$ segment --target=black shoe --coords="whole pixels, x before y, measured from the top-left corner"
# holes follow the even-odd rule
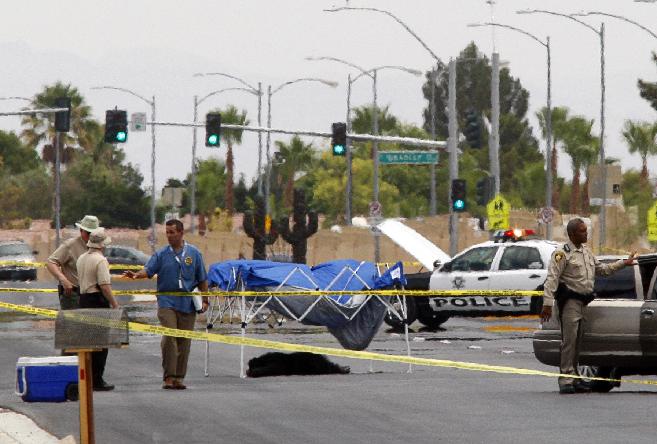
[[[572,384],[566,384],[564,385],[559,387],[559,393],[562,394],[572,394],[576,393],[576,390],[574,385]]]
[[[96,391],[109,391],[114,390],[115,386],[111,384],[108,384],[106,381],[102,380],[102,381],[93,384],[93,390]]]
[[[591,385],[587,382],[579,380],[574,383],[574,388],[576,393],[590,393],[591,391]]]

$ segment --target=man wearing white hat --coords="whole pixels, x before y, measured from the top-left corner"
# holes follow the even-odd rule
[[[80,308],[119,308],[118,304],[112,293],[109,265],[103,251],[105,246],[112,241],[106,234],[102,227],[91,232],[87,243],[88,251],[80,256],[77,261],[77,266],[80,288]],[[108,349],[92,353],[93,389],[97,391],[108,391],[114,389],[114,385],[108,384],[103,378],[108,353]]]
[[[77,261],[80,256],[87,251],[87,243],[91,232],[99,227],[99,221],[97,217],[92,215],[85,215],[83,219],[75,224],[79,230],[79,236],[64,241],[50,256],[47,261],[46,266],[48,270],[59,282],[58,289],[61,310],[79,308],[79,286],[77,268]]]

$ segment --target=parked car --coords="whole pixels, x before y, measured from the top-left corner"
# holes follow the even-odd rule
[[[641,255],[635,265],[624,269],[608,277],[596,279],[595,290],[598,296],[588,307],[580,354],[580,364],[584,370],[579,372],[584,376],[596,376],[617,379],[626,375],[657,375],[657,289],[655,284],[657,280],[657,254]],[[558,319],[558,308],[555,308],[552,318],[533,334],[533,347],[536,358],[544,364],[559,367],[561,334]],[[592,390],[600,392],[606,392],[621,384],[608,381],[599,381],[591,380]],[[607,261],[614,258],[602,258]]]
[[[123,272],[132,268],[111,267],[113,265],[133,265],[142,266],[146,264],[150,257],[149,255],[135,248],[129,246],[115,245],[109,245],[105,247],[104,253],[110,265],[110,274],[122,274]]]
[[[13,262],[9,264],[4,264],[0,263],[0,279],[5,280],[36,280],[37,278],[36,259],[37,252],[32,250],[24,241],[20,240],[14,241],[6,241],[0,242],[0,262],[5,261]]]

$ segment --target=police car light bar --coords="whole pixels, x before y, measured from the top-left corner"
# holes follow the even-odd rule
[[[531,229],[519,229],[515,229],[503,230],[496,231],[494,235],[494,239],[498,242],[515,241],[521,240],[529,236],[535,235],[535,231]]]

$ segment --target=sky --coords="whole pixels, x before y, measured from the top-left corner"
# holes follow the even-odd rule
[[[320,78],[340,83],[335,89],[317,82],[299,82],[279,90],[271,100],[272,127],[328,132],[332,122],[345,121],[347,75],[356,71],[336,62],[305,60],[308,56],[341,58],[367,69],[384,65],[399,65],[425,72],[435,63],[430,53],[399,24],[384,14],[362,11],[323,12],[334,7],[372,7],[389,11],[405,22],[445,63],[473,41],[489,58],[494,46],[504,63],[530,93],[528,115],[536,137],[540,137],[535,112],[546,104],[546,50],[527,36],[509,30],[466,27],[471,23],[494,21],[529,31],[543,40],[550,35],[552,50],[552,106],[567,106],[573,113],[595,120],[594,132],[600,132],[600,45],[597,33],[570,20],[543,14],[519,15],[516,10],[541,9],[564,13],[599,11],[624,16],[656,31],[657,3],[641,3],[630,0],[498,0],[492,7],[483,0],[245,0],[241,1],[175,0],[69,0],[60,3],[47,0],[3,0],[3,24],[0,28],[0,97],[29,97],[59,80],[77,87],[100,122],[106,109],[117,107],[132,112],[151,112],[147,103],[120,91],[91,89],[100,85],[126,88],[149,100],[155,97],[157,121],[188,123],[193,122],[193,99],[221,89],[243,86],[234,80],[216,76],[194,77],[194,73],[225,72],[257,87],[258,82],[275,88],[287,81],[307,77]],[[655,110],[639,96],[636,79],[657,80],[657,69],[650,52],[657,49],[657,40],[642,29],[614,18],[597,16],[581,18],[596,28],[605,20],[606,94],[606,156],[620,158],[624,170],[641,167],[639,155],[630,155],[620,135],[626,119],[655,121]],[[423,109],[427,104],[420,92],[424,77],[387,69],[378,75],[378,102],[403,121],[421,126]],[[157,190],[171,177],[182,179],[192,170],[192,130],[188,127],[156,127],[155,185]],[[257,96],[241,91],[230,91],[211,96],[199,105],[199,121],[209,110],[233,105],[245,110],[252,125],[257,121]],[[122,145],[128,160],[143,173],[145,187],[151,184],[151,131],[130,133],[128,143]],[[258,146],[256,133],[244,133],[242,145],[235,148],[235,169],[250,180],[257,172]],[[353,85],[352,106],[366,105],[372,101],[371,83],[364,77]],[[198,129],[197,158],[225,157],[225,148],[206,148],[203,143],[204,129]],[[1,117],[0,130],[20,130],[18,117]],[[0,111],[19,110],[25,103],[19,100],[0,100]],[[571,178],[569,161],[565,155],[559,157],[559,174]],[[330,141],[322,138],[307,138],[319,149],[326,149]],[[263,100],[262,121],[266,122],[266,100]],[[289,141],[289,136],[273,136],[273,140]],[[649,160],[649,168],[656,170],[655,159]]]

